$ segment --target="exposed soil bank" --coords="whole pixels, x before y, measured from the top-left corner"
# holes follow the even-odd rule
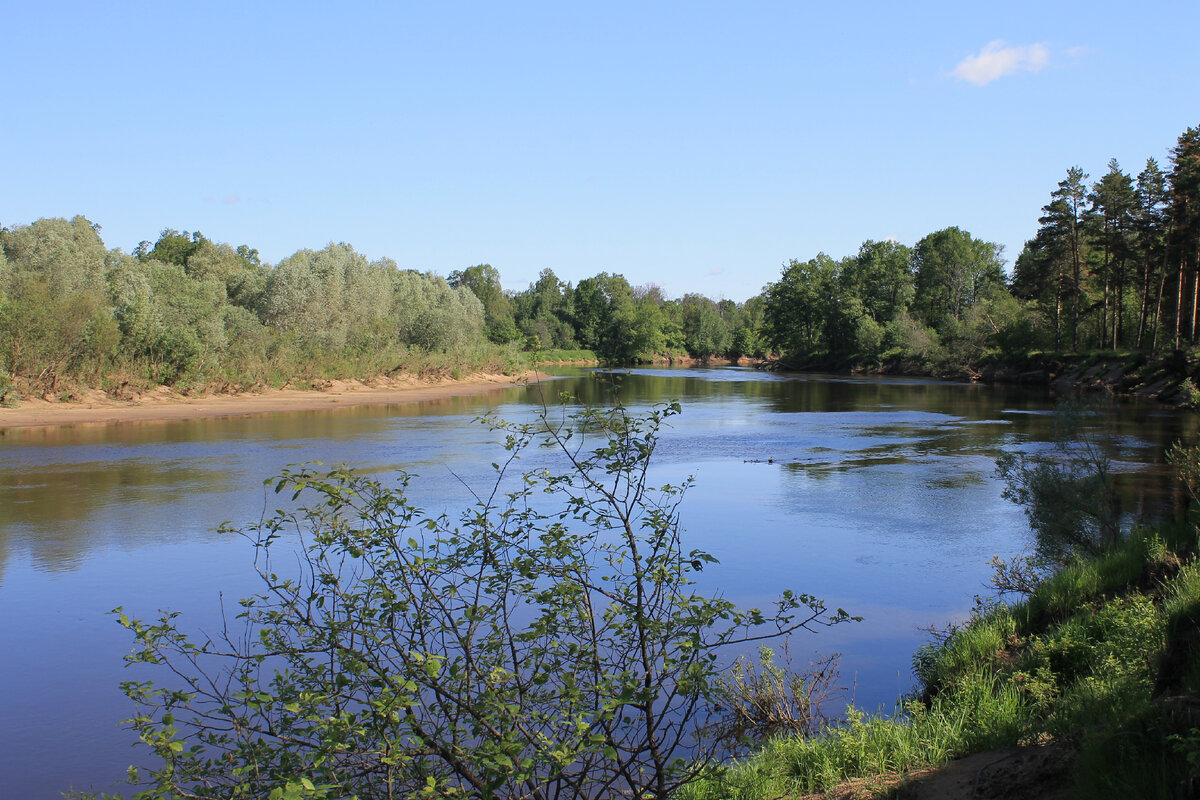
[[[1196,388],[1200,385],[1200,361],[1181,350],[1152,356],[1145,354],[1098,354],[1065,356],[1049,354],[1028,357],[1019,361],[985,366],[980,369],[980,379],[991,382],[1022,383],[1048,385],[1056,392],[1096,391],[1155,400],[1170,405],[1182,407],[1195,406],[1200,398]]]
[[[540,380],[541,374],[530,372],[523,375],[472,374],[461,380],[443,379],[428,383],[413,376],[380,378],[369,381],[330,381],[316,390],[266,389],[258,392],[185,396],[164,386],[130,400],[115,400],[99,390],[86,391],[79,402],[56,402],[36,399],[24,401],[18,408],[0,408],[0,429],[113,422],[207,418],[278,412],[299,411],[369,405],[399,404],[479,394],[507,386]]]
[[[900,360],[872,366],[829,360],[798,364],[767,362],[766,368],[784,371],[922,376],[972,382],[1007,383],[1049,386],[1055,393],[1098,392],[1143,398],[1178,407],[1194,407],[1200,404],[1200,359],[1178,350],[1159,355],[1104,353],[1077,354],[1037,353],[1015,359],[992,359],[973,366],[947,366]]]

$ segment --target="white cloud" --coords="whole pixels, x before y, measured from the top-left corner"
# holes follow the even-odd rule
[[[1042,44],[1034,44],[1022,46],[1010,46],[1000,40],[995,40],[986,45],[978,54],[971,55],[961,61],[954,69],[952,73],[955,77],[978,86],[983,86],[999,78],[1019,72],[1039,72],[1049,63],[1050,55],[1048,48]]]

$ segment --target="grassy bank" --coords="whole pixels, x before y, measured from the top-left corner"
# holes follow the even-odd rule
[[[1036,586],[1022,602],[983,606],[966,625],[950,630],[914,655],[918,690],[891,716],[869,716],[852,708],[843,720],[808,738],[780,738],[767,742],[752,758],[717,767],[687,791],[688,800],[739,798],[762,800],[821,794],[840,797],[912,796],[913,771],[980,752],[1015,746],[1027,760],[1034,752],[1052,750],[1055,756],[1040,760],[1047,775],[1026,776],[1038,790],[1025,796],[1008,787],[1006,797],[1139,798],[1188,798],[1200,790],[1200,567],[1195,526],[1179,525],[1134,532],[1120,547],[1091,562],[1077,561]],[[919,780],[926,785],[937,777],[924,772]]]

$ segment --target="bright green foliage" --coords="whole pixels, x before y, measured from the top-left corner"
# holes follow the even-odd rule
[[[729,348],[730,333],[726,322],[716,304],[712,300],[697,294],[686,294],[680,301],[683,319],[682,330],[685,348],[691,357],[704,359],[717,355],[724,354]]]
[[[936,699],[928,706],[912,702],[894,717],[869,716],[851,706],[843,723],[810,738],[789,737],[770,740],[753,758],[710,771],[704,778],[683,790],[678,796],[687,800],[714,800],[733,797],[759,800],[824,792],[847,780],[875,776],[894,776],[900,772],[939,763],[968,753],[1013,743],[1021,734],[1028,712],[1028,703],[1015,688],[998,683],[992,675],[984,674],[958,688],[951,696]]]
[[[765,358],[768,345],[763,333],[764,309],[765,302],[762,294],[749,299],[743,304],[735,308],[732,313],[727,313],[727,320],[731,332],[726,356],[731,359],[737,359],[744,356],[759,358]]]
[[[911,248],[893,241],[875,241],[869,240],[864,242],[850,265],[844,282],[848,290],[862,302],[865,311],[875,323],[885,323],[907,308],[912,301],[914,289],[913,264],[913,252]]]
[[[823,253],[806,262],[790,261],[779,280],[764,289],[762,330],[770,347],[790,362],[827,359],[869,362],[895,357],[932,366],[946,361],[968,365],[996,346],[1002,347],[1026,331],[1013,321],[1023,316],[1005,290],[999,248],[954,227],[924,237],[914,250],[893,242],[864,242],[858,254],[836,261]],[[1005,318],[998,324],[990,313],[992,307],[1005,310]]]
[[[236,249],[225,243],[216,244],[203,238],[184,264],[187,274],[198,281],[214,279],[225,285],[228,299],[234,305],[253,310],[259,306],[266,287],[267,275],[258,260],[257,252],[243,245]]]
[[[634,301],[632,289],[623,276],[601,273],[596,276],[582,280],[574,289],[572,306],[576,337],[580,345],[594,351],[602,362],[617,364],[629,364],[634,362],[639,354],[650,352],[660,331],[654,326],[654,316],[640,312]]]
[[[918,242],[913,251],[915,282],[913,310],[928,325],[941,332],[949,320],[961,320],[966,309],[985,296],[990,287],[1003,285],[1004,279],[1000,249],[997,245],[977,239],[955,226],[928,235]]]
[[[188,266],[189,259],[199,250],[203,243],[209,241],[198,231],[190,233],[167,228],[162,231],[159,238],[152,247],[147,241],[140,242],[134,253],[140,260],[155,260],[184,267]]]
[[[837,263],[822,252],[815,258],[805,262],[793,260],[786,265],[779,281],[765,287],[764,329],[770,346],[778,352],[801,355],[834,350],[826,334],[826,323],[836,279]]]
[[[490,341],[500,344],[516,341],[522,337],[513,318],[512,302],[504,292],[500,282],[500,272],[489,264],[483,264],[452,272],[446,280],[452,288],[466,287],[479,299],[483,306],[485,319],[485,330]]]
[[[148,623],[119,616],[136,637],[136,677],[123,687],[139,707],[131,723],[159,764],[141,774],[150,788],[140,797],[431,797],[528,798],[632,796],[665,800],[700,769],[688,760],[715,698],[720,646],[846,619],[809,596],[785,593],[770,613],[697,594],[691,576],[715,561],[710,554],[684,548],[677,511],[688,482],[651,489],[646,476],[662,422],[680,410],[673,405],[636,418],[619,408],[529,425],[494,424],[507,437],[508,457],[497,469],[497,485],[457,521],[424,515],[405,498],[406,476],[394,487],[345,469],[286,471],[275,486],[307,501],[298,511],[283,511],[242,531],[255,545],[263,592],[241,602],[241,613],[221,638],[194,641],[181,632],[173,613]],[[566,472],[530,471],[517,482],[503,475],[537,441],[555,446]],[[148,681],[146,664],[174,671],[163,686]],[[304,549],[299,560],[289,546],[298,532]]]
[[[559,280],[552,270],[546,269],[540,273],[537,281],[529,286],[528,290],[516,294],[513,298],[514,317],[518,328],[524,336],[528,347],[534,350],[557,348],[569,349],[577,347],[574,327],[571,321],[574,316],[572,305],[573,291],[568,285]]]
[[[219,362],[228,344],[225,328],[226,290],[224,283],[216,278],[199,280],[188,277],[181,265],[149,259],[142,261],[126,257],[118,260],[109,276],[114,313],[120,327],[126,352],[145,360],[153,380],[162,383],[172,383],[187,375],[213,367]]]

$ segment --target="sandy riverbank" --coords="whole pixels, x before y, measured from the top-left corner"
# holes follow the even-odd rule
[[[25,401],[17,408],[0,408],[0,429],[138,421],[209,418],[267,413],[329,409],[353,406],[399,404],[480,394],[497,389],[540,379],[541,375],[531,372],[523,375],[471,374],[460,380],[445,379],[428,383],[412,376],[377,379],[367,383],[356,381],[332,381],[319,390],[270,389],[249,393],[184,396],[164,386],[131,401],[113,400],[98,390],[88,393],[78,402]]]

